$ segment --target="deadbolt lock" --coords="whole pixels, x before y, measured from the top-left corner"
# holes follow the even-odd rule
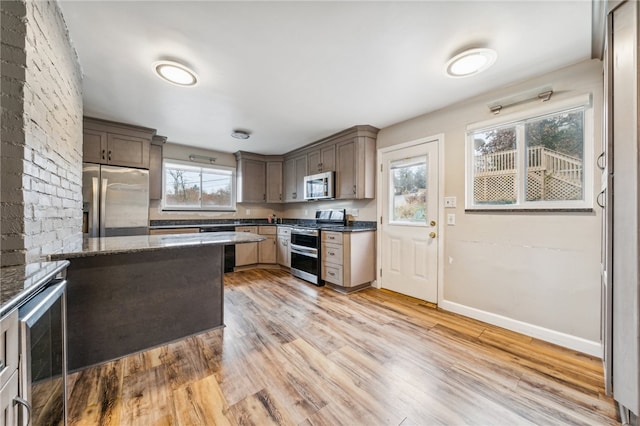
[[[432,221],[434,220],[430,221],[430,226],[436,226],[436,221]]]

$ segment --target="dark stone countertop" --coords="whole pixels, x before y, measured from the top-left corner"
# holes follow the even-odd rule
[[[30,263],[25,265],[0,268],[0,316],[3,316],[16,307],[21,305],[42,289],[49,281],[57,275],[69,265],[69,261],[57,261],[53,262],[40,262]]]
[[[168,229],[191,228],[213,229],[221,227],[250,226],[289,226],[293,227],[298,226],[316,226],[316,221],[313,219],[284,219],[279,223],[270,223],[264,219],[248,219],[236,220],[230,219],[226,220],[222,219],[220,220],[205,221],[199,220],[154,220],[150,221],[150,229]],[[355,221],[343,226],[332,225],[320,226],[320,229],[339,232],[352,232],[375,231],[377,228],[377,223],[372,221]]]
[[[265,237],[252,233],[234,232],[218,232],[212,233],[173,234],[167,235],[150,235],[92,238],[82,238],[82,249],[53,254],[49,256],[51,260],[69,259],[93,256],[133,253],[159,250],[178,249],[184,247],[203,245],[231,245],[263,241]]]

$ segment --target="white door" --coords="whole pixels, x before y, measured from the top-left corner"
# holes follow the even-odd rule
[[[437,304],[438,226],[438,140],[383,153],[381,157],[382,168],[381,177],[382,204],[381,241],[381,287]]]

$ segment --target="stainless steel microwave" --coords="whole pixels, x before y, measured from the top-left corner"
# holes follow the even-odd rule
[[[334,198],[334,180],[335,172],[331,171],[307,176],[304,177],[304,200],[329,199]]]

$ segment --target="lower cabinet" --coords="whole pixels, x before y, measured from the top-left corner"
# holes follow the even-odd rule
[[[287,226],[278,226],[277,235],[277,263],[282,266],[289,268],[291,267],[290,256],[290,236],[291,228]]]
[[[26,410],[26,408],[14,403],[19,394],[18,370],[15,370],[12,375],[4,385],[0,389],[0,426],[10,426],[19,425],[18,418],[18,409]],[[22,424],[27,425],[26,420]]]
[[[236,267],[251,265],[258,263],[258,243],[246,243],[242,244],[237,244],[235,249],[236,259]],[[258,233],[258,226],[242,226],[235,228],[236,232],[241,232]]]
[[[276,226],[241,226],[235,228],[237,232],[249,232],[258,234],[267,238],[259,243],[249,243],[236,245],[236,267],[260,264],[266,265],[271,264],[275,265],[277,257],[276,242]]]
[[[277,231],[275,226],[259,226],[258,231],[259,235],[265,236],[266,239],[258,243],[258,263],[263,264],[276,264],[277,253],[276,240],[276,233]]]
[[[347,291],[354,290],[369,285],[375,278],[375,231],[368,231],[347,233],[324,231],[321,233],[322,261],[322,279],[329,283],[342,287]]]
[[[0,319],[0,426],[9,426],[18,425],[18,419],[17,414],[19,409],[26,410],[18,404],[14,404],[14,399],[20,396],[19,383],[18,379],[19,375],[19,334],[18,309],[14,309]]]

